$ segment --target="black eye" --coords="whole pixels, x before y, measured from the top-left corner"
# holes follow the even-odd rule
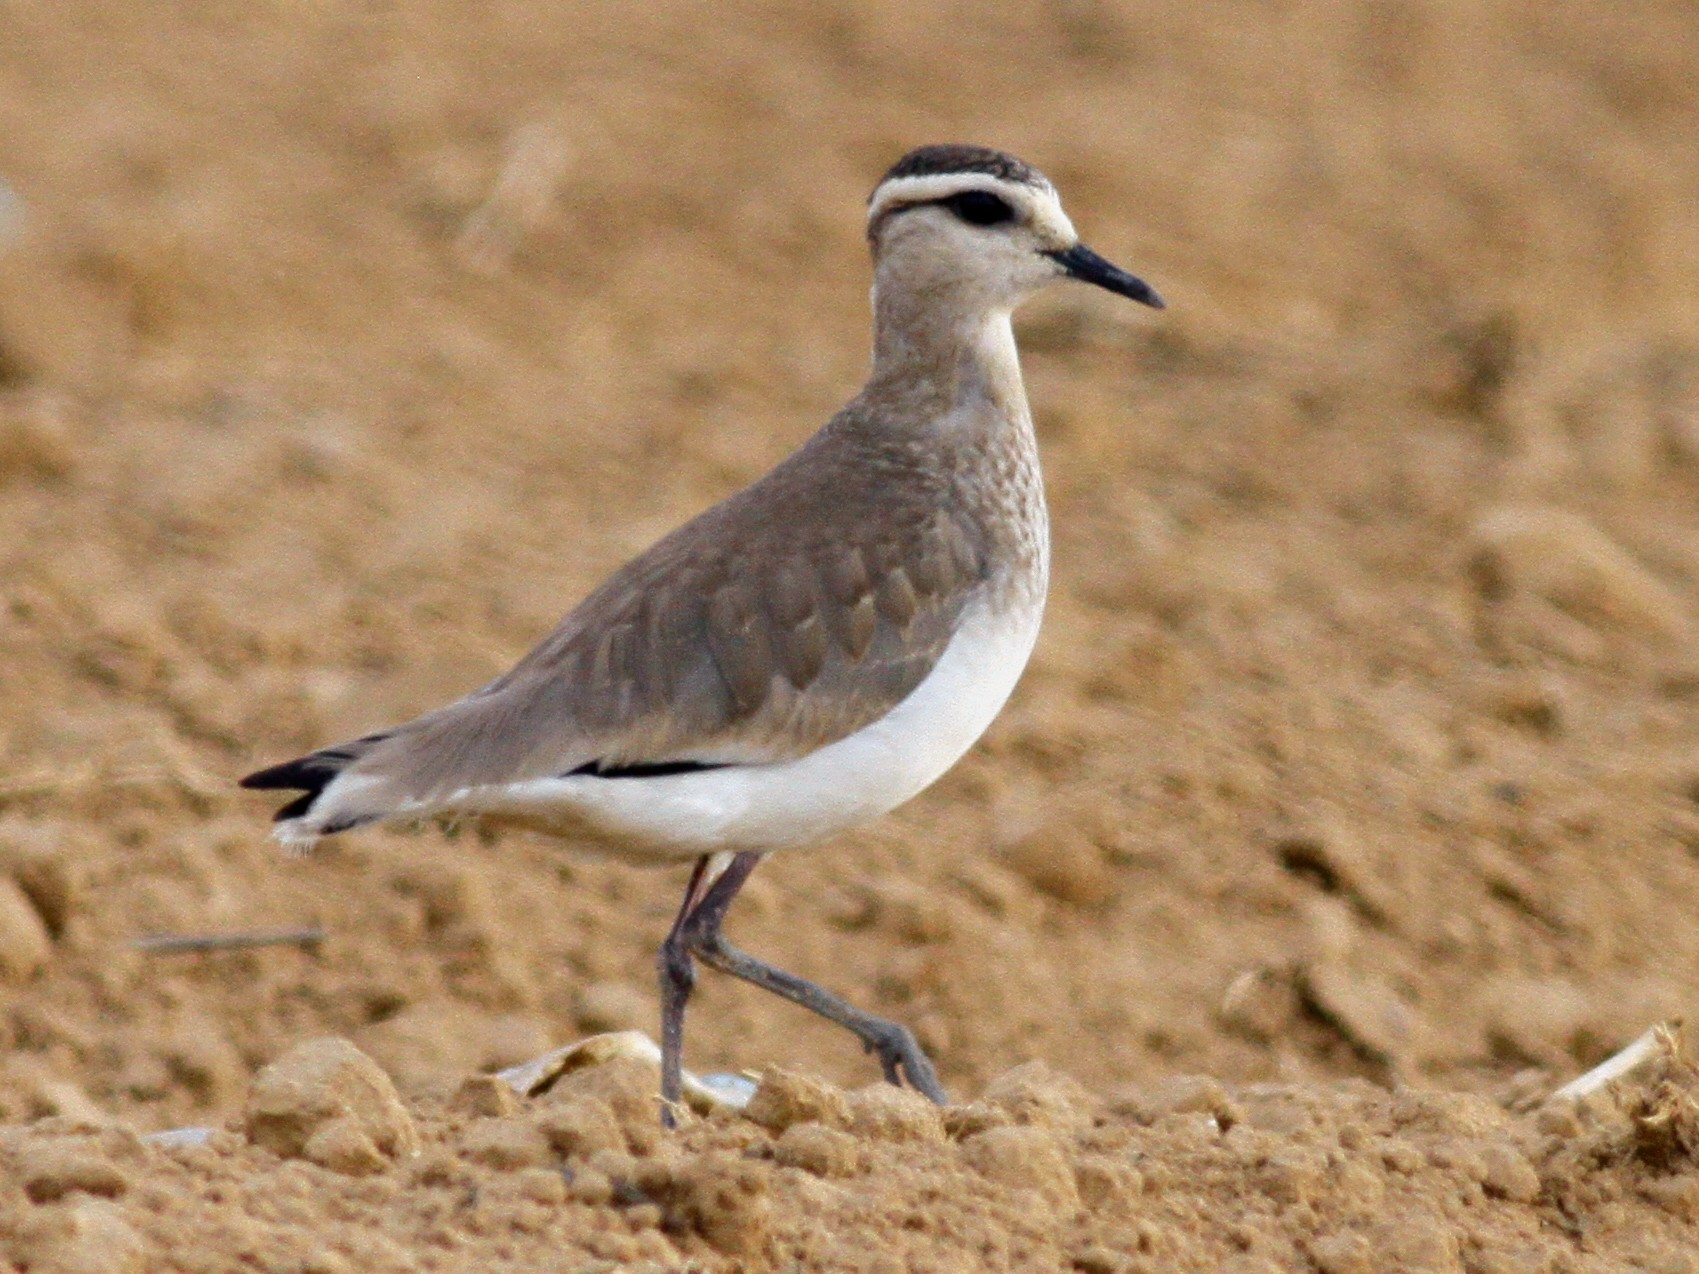
[[[976,226],[990,226],[1014,220],[1014,211],[1008,203],[996,195],[985,191],[966,191],[940,201],[963,221]]]

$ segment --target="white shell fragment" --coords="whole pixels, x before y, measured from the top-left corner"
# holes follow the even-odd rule
[[[175,1148],[205,1146],[219,1129],[208,1126],[198,1126],[164,1130],[143,1134],[141,1140],[146,1143],[168,1149]]]
[[[522,1097],[531,1097],[546,1091],[563,1075],[620,1058],[636,1060],[660,1067],[661,1053],[659,1045],[643,1031],[629,1030],[595,1035],[496,1073],[498,1077]],[[718,1108],[743,1109],[757,1086],[755,1081],[740,1075],[713,1075],[700,1078],[687,1071],[683,1076],[684,1097],[690,1105],[700,1110]]]
[[[1627,1076],[1644,1064],[1661,1055],[1678,1054],[1681,1024],[1678,1020],[1656,1024],[1627,1046],[1597,1066],[1555,1091],[1550,1099],[1580,1101],[1614,1082]]]

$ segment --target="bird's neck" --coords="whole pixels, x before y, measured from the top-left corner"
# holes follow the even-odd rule
[[[874,358],[868,389],[881,396],[898,394],[921,419],[975,404],[990,408],[995,414],[1024,421],[1027,416],[1026,399],[1008,307],[977,304],[950,304],[936,292],[877,286],[874,290]]]

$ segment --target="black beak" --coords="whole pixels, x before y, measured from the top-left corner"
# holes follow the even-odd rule
[[[1165,303],[1159,294],[1147,283],[1114,265],[1081,243],[1077,243],[1069,249],[1044,253],[1063,267],[1069,277],[1098,286],[1157,309],[1165,309]]]

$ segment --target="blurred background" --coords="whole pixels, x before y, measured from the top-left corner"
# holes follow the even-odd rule
[[[1047,294],[1017,323],[1052,495],[1056,564],[1050,613],[1032,669],[990,737],[932,792],[872,828],[765,866],[731,920],[749,948],[915,1025],[957,1091],[1037,1056],[1102,1090],[1171,1073],[1445,1083],[1515,1098],[1695,1006],[1699,889],[1699,41],[1688,3],[1537,5],[1520,0],[839,5],[185,3],[0,6],[0,1117],[103,1109],[158,1127],[233,1110],[253,1068],[304,1037],[346,1033],[415,1088],[613,1027],[653,1027],[652,959],[683,878],[594,863],[537,838],[358,833],[291,861],[266,840],[272,802],[233,788],[248,769],[423,711],[499,672],[622,559],[781,459],[857,389],[868,358],[863,199],[884,169],[913,144],[958,139],[1009,148],[1052,176],[1088,243],[1158,286],[1172,307],[1158,316],[1081,288]],[[704,1070],[791,1062],[847,1083],[873,1074],[842,1034],[755,992],[705,979],[688,1061]],[[318,927],[320,944],[182,956],[136,950],[138,937]]]

